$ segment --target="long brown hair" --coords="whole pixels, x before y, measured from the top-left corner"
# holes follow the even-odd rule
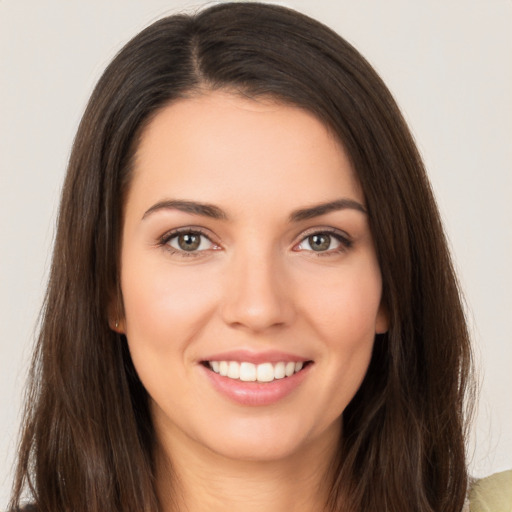
[[[154,452],[156,443],[145,391],[133,367],[124,337],[109,329],[108,308],[119,298],[119,253],[123,198],[130,183],[132,159],[140,134],[154,114],[170,102],[202,90],[225,88],[252,97],[267,96],[311,111],[333,131],[348,152],[364,192],[383,281],[383,298],[391,324],[388,334],[376,336],[373,356],[365,380],[343,415],[343,439],[334,470],[329,506],[332,511],[403,511],[460,512],[467,487],[465,456],[465,411],[471,389],[471,354],[463,309],[437,208],[421,161],[412,138],[391,94],[372,68],[352,46],[322,24],[286,8],[264,4],[238,3],[217,5],[193,15],[174,15],[156,22],[129,41],[106,70],[92,94],[75,139],[63,191],[51,271],[31,373],[17,469],[10,507],[19,508],[24,491],[41,512],[71,511],[76,512],[156,512],[159,508],[155,490]]]

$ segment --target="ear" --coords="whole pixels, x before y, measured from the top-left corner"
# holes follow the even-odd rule
[[[108,309],[108,320],[109,326],[111,330],[120,334],[125,334],[125,326],[124,309],[121,301],[117,296],[112,298],[109,302]]]
[[[376,318],[375,329],[376,334],[385,334],[389,329],[389,316],[388,311],[386,306],[381,302]]]
[[[125,323],[124,318],[119,318],[119,316],[118,315],[110,316],[109,314],[109,325],[110,329],[119,334],[125,334]]]

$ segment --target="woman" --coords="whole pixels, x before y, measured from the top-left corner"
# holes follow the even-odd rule
[[[274,6],[238,3],[214,6],[194,16],[175,16],[158,21],[128,43],[105,72],[93,94],[77,134],[64,187],[50,281],[33,369],[11,508],[19,508],[22,491],[28,485],[37,510],[253,510],[462,510],[469,485],[464,455],[465,405],[471,388],[469,343],[464,316],[439,217],[419,155],[396,105],[381,80],[357,52],[329,29],[292,11]]]

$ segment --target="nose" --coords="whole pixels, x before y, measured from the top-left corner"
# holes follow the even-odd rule
[[[273,328],[286,326],[292,322],[295,315],[295,311],[292,290],[286,278],[286,272],[278,258],[259,251],[251,254],[241,254],[233,258],[225,285],[222,309],[223,320],[232,327],[246,329],[253,332],[261,332]]]

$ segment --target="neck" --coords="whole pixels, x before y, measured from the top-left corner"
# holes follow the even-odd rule
[[[162,512],[218,512],[228,510],[242,510],[246,512],[280,512],[285,511],[318,512],[325,510],[330,484],[330,468],[339,438],[339,429],[333,429],[332,435],[319,442],[314,442],[299,452],[278,460],[257,461],[253,460],[235,460],[224,457],[203,447],[191,447],[189,443],[173,443],[171,452],[164,445],[159,453],[172,453],[173,457],[163,456],[157,462],[157,479],[158,491]]]

